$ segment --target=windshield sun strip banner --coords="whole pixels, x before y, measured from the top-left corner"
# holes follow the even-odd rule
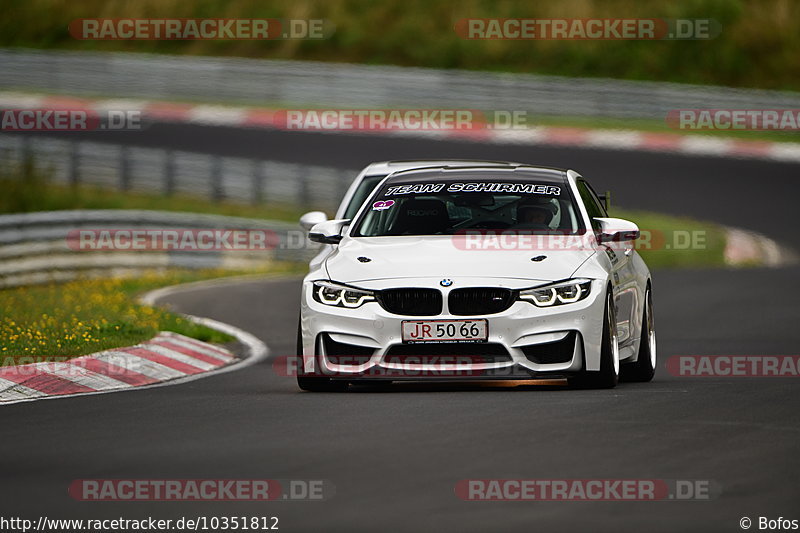
[[[467,193],[471,192],[488,193],[536,194],[553,195],[561,195],[561,187],[552,185],[529,183],[495,182],[455,182],[448,185],[444,183],[423,183],[396,185],[387,188],[383,196],[439,193],[446,189],[450,193]]]

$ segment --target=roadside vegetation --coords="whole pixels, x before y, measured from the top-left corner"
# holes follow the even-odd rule
[[[635,222],[642,232],[642,238],[637,242],[636,249],[651,269],[676,268],[721,267],[726,266],[724,255],[726,240],[725,230],[716,224],[700,221],[687,217],[679,217],[644,211],[636,211],[612,207],[610,215]]]
[[[0,366],[64,359],[113,348],[130,346],[152,338],[160,331],[171,331],[201,340],[216,343],[224,343],[234,340],[231,336],[194,323],[174,312],[137,303],[136,298],[146,291],[164,286],[243,273],[229,270],[205,270],[201,271],[174,270],[166,272],[151,272],[135,278],[95,279],[78,280],[65,283],[0,289]],[[297,266],[290,264],[274,264],[262,273],[284,273],[297,272]]]
[[[800,3],[793,0],[693,0],[680,2],[623,0],[564,0],[556,2],[457,0],[392,0],[377,2],[370,0],[201,0],[189,3],[172,0],[142,0],[134,3],[114,0],[86,0],[79,2],[44,0],[6,0],[0,26],[0,46],[201,55],[310,60],[500,71],[557,75],[682,82],[740,87],[800,90],[800,53]],[[68,33],[68,23],[78,18],[255,18],[324,19],[336,26],[332,37],[321,40],[94,41],[73,39]],[[721,33],[712,40],[627,41],[617,40],[577,41],[541,40],[464,40],[454,32],[456,21],[466,18],[653,18],[714,19],[721,27]]]
[[[544,126],[570,128],[597,129],[603,129],[689,136],[702,139],[727,139],[738,141],[795,142],[800,142],[800,134],[795,130],[767,130],[761,131],[712,129],[702,130],[680,129],[669,126],[665,120],[631,119],[604,117],[576,117],[541,115],[528,115],[527,120],[527,126]]]
[[[232,337],[189,321],[180,315],[161,308],[141,305],[135,299],[142,293],[162,286],[243,274],[299,273],[297,265],[290,263],[271,263],[268,267],[257,271],[243,271],[218,269],[153,271],[136,278],[84,279],[61,283],[0,289],[0,366],[13,364],[65,359],[112,348],[133,345],[151,338],[161,331],[173,331],[204,341],[222,343],[232,341]],[[213,204],[190,197],[169,198],[156,195],[132,194],[91,186],[70,187],[50,184],[45,173],[37,170],[30,162],[19,169],[0,172],[0,214],[73,209],[142,209],[173,210],[259,218],[275,215],[279,218],[297,220],[300,211],[285,208],[264,206],[246,206],[225,203]]]

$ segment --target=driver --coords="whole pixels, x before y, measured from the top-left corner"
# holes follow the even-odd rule
[[[552,221],[553,213],[551,209],[545,204],[524,204],[519,206],[517,212],[517,224],[548,225]]]
[[[531,206],[526,206],[521,208],[518,217],[518,223],[529,224],[547,225],[552,216],[549,210],[541,207]]]

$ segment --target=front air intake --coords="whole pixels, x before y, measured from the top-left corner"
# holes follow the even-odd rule
[[[528,360],[537,364],[546,364],[565,363],[571,361],[575,350],[577,333],[573,330],[561,340],[553,342],[521,346],[520,348]]]

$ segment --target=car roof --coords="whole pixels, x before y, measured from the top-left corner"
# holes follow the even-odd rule
[[[420,159],[416,160],[397,160],[374,162],[368,166],[365,173],[368,175],[373,174],[388,174],[405,170],[414,169],[424,167],[444,167],[449,166],[453,167],[476,166],[519,166],[524,164],[516,162],[485,160],[457,159]]]
[[[431,168],[421,168],[411,169],[395,172],[385,179],[384,185],[392,183],[410,183],[429,180],[438,181],[454,181],[466,179],[484,179],[488,178],[505,181],[516,179],[545,181],[563,183],[567,178],[567,170],[559,168],[529,165],[504,166],[497,166],[476,165],[474,166],[447,166]]]

